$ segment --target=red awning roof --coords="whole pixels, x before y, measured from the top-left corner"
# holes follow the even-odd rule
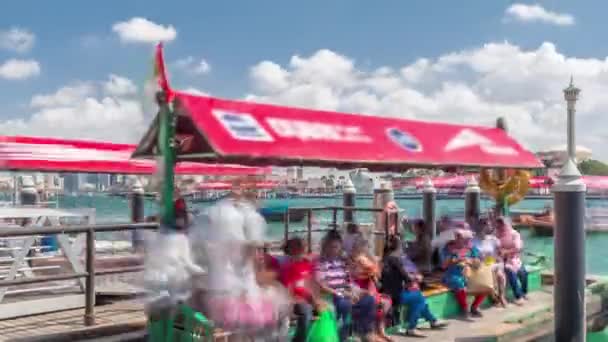
[[[0,170],[21,171],[94,173],[141,174],[154,174],[156,170],[156,162],[152,160],[136,160],[130,158],[136,146],[134,145],[87,141],[69,140],[50,138],[11,136],[0,136]],[[270,169],[221,164],[210,164],[182,162],[176,166],[176,172],[180,174],[229,175],[251,175],[268,173]]]
[[[345,168],[366,167],[373,170],[401,170],[411,167],[436,167],[469,166],[522,168],[537,168],[543,166],[534,154],[526,150],[501,129],[476,126],[469,126],[381,117],[348,114],[227,100],[174,92],[176,112],[178,116],[178,140],[182,143],[178,156],[180,160],[225,162],[247,165],[307,165]],[[138,147],[134,157],[152,157],[156,152],[157,118]]]

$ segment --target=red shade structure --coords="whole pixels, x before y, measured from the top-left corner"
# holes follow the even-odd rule
[[[135,160],[130,157],[135,149],[135,145],[101,142],[18,136],[0,136],[0,170],[15,171],[68,172],[81,173],[145,174],[153,174],[157,172],[156,162],[152,160]],[[250,175],[265,174],[270,172],[269,168],[248,167],[236,165],[195,163],[191,162],[181,162],[176,167],[176,173],[181,174],[228,175]]]
[[[502,130],[497,128],[429,122],[303,109],[193,95],[180,92],[173,92],[175,113],[177,117],[176,138],[179,143],[177,158],[183,161],[211,161],[255,166],[266,165],[308,165],[343,168],[363,167],[376,171],[404,170],[410,167],[471,167],[541,168],[541,164],[534,154],[526,150]],[[157,141],[159,122],[158,116],[134,152],[134,157],[152,157],[158,154]]]

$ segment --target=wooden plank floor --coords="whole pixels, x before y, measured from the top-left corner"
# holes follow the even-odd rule
[[[125,301],[96,307],[95,315],[96,319],[96,325],[91,327],[84,326],[84,309],[77,309],[6,320],[0,321],[0,341],[25,341],[42,340],[49,341],[55,339],[62,334],[71,333],[75,334],[80,333],[87,336],[87,330],[91,332],[96,330],[128,328],[137,327],[145,327],[146,319],[143,309],[143,305],[135,301]]]

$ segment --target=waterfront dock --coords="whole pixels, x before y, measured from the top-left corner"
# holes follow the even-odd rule
[[[0,321],[1,336],[0,341],[131,341],[146,341],[146,317],[144,313],[142,301],[126,300],[95,307],[96,326],[84,326],[83,309],[76,309]],[[523,307],[511,305],[506,309],[492,307],[483,311],[485,317],[469,321],[448,318],[449,325],[447,329],[433,331],[422,325],[420,329],[429,335],[424,341],[435,342],[451,341],[466,342],[476,342],[487,341],[496,342],[551,341],[551,334],[553,330],[553,293],[551,287],[543,287],[542,290],[531,293],[529,300]],[[587,313],[590,328],[594,326],[594,322],[601,318],[602,302],[602,294],[590,289],[587,299]],[[411,337],[393,336],[395,341],[412,341]],[[229,337],[218,337],[215,341],[229,341]]]

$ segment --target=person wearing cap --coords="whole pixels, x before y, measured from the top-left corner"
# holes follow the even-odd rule
[[[496,218],[496,235],[500,243],[499,252],[504,261],[506,278],[508,283],[512,290],[515,300],[515,304],[522,305],[527,295],[528,289],[527,272],[521,259],[521,252],[523,248],[523,242],[520,235],[503,216]]]
[[[445,269],[443,280],[444,284],[453,291],[455,296],[464,316],[482,317],[479,307],[488,294],[476,294],[474,300],[469,309],[467,302],[467,283],[465,273],[469,267],[479,266],[481,262],[479,252],[476,247],[472,246],[471,240],[473,236],[470,230],[464,229],[452,229],[453,233],[451,241],[443,247],[442,254],[443,265]]]

